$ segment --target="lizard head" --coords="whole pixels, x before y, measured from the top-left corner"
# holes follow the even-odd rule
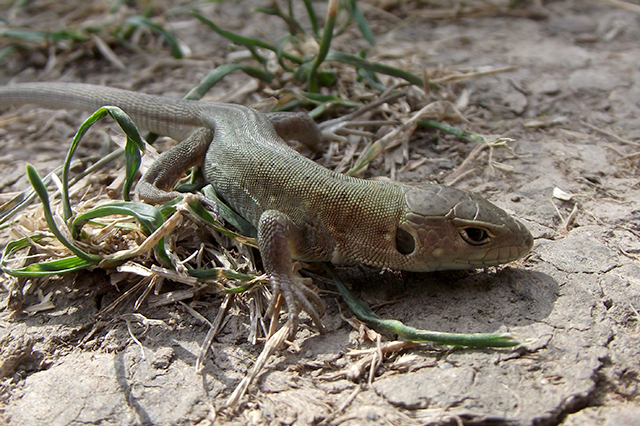
[[[435,185],[423,186],[404,186],[406,209],[396,232],[396,249],[403,257],[403,265],[401,269],[416,271],[475,268],[503,264],[520,258],[529,252],[533,244],[533,237],[524,225],[501,209],[480,196],[450,187]]]

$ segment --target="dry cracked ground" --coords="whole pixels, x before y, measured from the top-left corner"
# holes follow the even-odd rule
[[[640,178],[640,14],[602,2],[564,1],[522,6],[518,13],[462,13],[453,19],[430,19],[430,12],[445,6],[419,2],[362,3],[362,8],[376,35],[378,44],[368,55],[420,74],[423,69],[448,68],[478,70],[488,67],[518,66],[515,71],[471,79],[451,86],[453,93],[469,95],[465,114],[476,132],[513,137],[512,150],[495,150],[495,160],[514,169],[488,171],[485,155],[474,163],[475,171],[457,182],[457,187],[476,191],[523,220],[536,238],[531,255],[507,267],[483,271],[421,274],[400,274],[357,268],[346,275],[354,291],[384,317],[395,318],[418,328],[457,332],[508,331],[520,335],[526,343],[513,350],[418,348],[387,356],[369,384],[368,373],[350,375],[363,357],[349,351],[376,347],[341,317],[350,315],[334,295],[323,295],[329,307],[324,319],[329,333],[319,336],[308,323],[295,339],[299,350],[281,350],[274,355],[234,412],[224,411],[224,402],[251,368],[263,345],[247,344],[248,312],[238,305],[209,352],[201,375],[194,369],[197,355],[209,327],[180,304],[145,309],[146,329],[135,316],[110,318],[96,328],[96,314],[107,299],[120,295],[101,271],[51,281],[43,290],[51,295],[55,308],[30,315],[15,313],[6,304],[14,281],[2,276],[4,304],[0,324],[1,422],[11,425],[74,425],[85,424],[153,425],[195,424],[372,424],[587,425],[632,426],[640,423]],[[0,63],[0,83],[59,80],[98,83],[178,97],[227,57],[227,44],[186,14],[167,15],[168,23],[191,53],[187,59],[174,61],[161,45],[151,54],[142,50],[118,50],[125,68],[119,69],[90,47],[56,55],[56,48],[15,52]],[[0,150],[2,198],[25,187],[24,164],[28,160],[44,172],[60,165],[69,139],[81,121],[77,113],[23,107],[1,110]],[[201,4],[201,12],[230,30],[261,37],[274,22],[257,16],[250,8],[270,2]],[[64,19],[97,20],[105,10],[86,9],[91,2],[68,2],[54,6],[41,0],[15,12],[11,19],[27,27],[43,20],[53,27]],[[473,148],[458,141],[457,154],[396,176],[398,180],[445,179]],[[245,75],[235,75],[213,90],[216,98],[251,104],[258,99],[228,96],[256,83]],[[220,298],[210,295],[205,300],[186,302],[211,321],[215,317]],[[414,157],[434,141],[433,133],[417,133],[410,143]],[[352,49],[366,46],[352,29]],[[37,294],[26,292],[24,304],[37,303]],[[99,135],[88,149],[101,147]]]

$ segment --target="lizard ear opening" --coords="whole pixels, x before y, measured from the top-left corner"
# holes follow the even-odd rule
[[[415,249],[415,240],[413,236],[408,232],[401,228],[397,228],[395,241],[396,243],[396,248],[401,254],[406,255],[411,254]]]

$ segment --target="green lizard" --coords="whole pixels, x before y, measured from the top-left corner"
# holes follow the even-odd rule
[[[324,331],[320,318],[324,308],[323,302],[294,271],[292,259],[311,262],[332,262],[338,264],[361,263],[377,267],[415,271],[476,268],[501,264],[520,258],[530,251],[534,240],[524,225],[493,204],[478,195],[436,184],[412,186],[395,182],[358,179],[334,172],[319,165],[290,148],[283,140],[294,139],[310,145],[317,144],[323,136],[314,121],[305,114],[295,113],[264,114],[240,105],[176,99],[84,84],[48,83],[29,83],[0,87],[0,105],[35,104],[52,107],[77,109],[91,112],[105,105],[120,106],[141,128],[183,141],[159,156],[135,187],[138,197],[146,202],[159,203],[177,197],[172,187],[189,167],[202,166],[205,178],[215,189],[220,198],[256,227],[261,255],[273,289],[272,309],[280,294],[284,297],[295,331],[299,310],[307,311],[319,330]]]

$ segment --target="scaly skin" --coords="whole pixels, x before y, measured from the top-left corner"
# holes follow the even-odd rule
[[[524,256],[532,248],[533,238],[523,224],[480,196],[445,186],[430,184],[411,186],[393,182],[371,181],[350,177],[328,170],[291,149],[282,139],[295,139],[314,146],[323,137],[314,122],[304,114],[295,113],[263,114],[245,106],[199,101],[189,101],[82,84],[46,83],[30,83],[0,87],[0,105],[32,103],[50,107],[78,109],[91,112],[105,105],[120,106],[141,128],[183,141],[157,159],[137,185],[136,192],[141,199],[153,203],[166,201],[179,195],[171,189],[187,168],[198,165],[203,167],[205,177],[221,198],[258,229],[259,246],[275,295],[283,294],[291,317],[296,322],[299,309],[307,311],[321,331],[322,302],[293,271],[292,259],[307,261],[330,261],[337,264],[361,264],[413,271],[473,268],[503,264]]]

